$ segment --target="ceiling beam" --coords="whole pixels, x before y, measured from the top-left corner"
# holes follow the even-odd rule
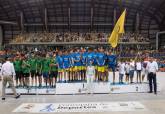
[[[44,11],[44,21],[45,29],[47,32],[48,28],[48,19],[47,12],[47,8],[45,8]]]
[[[20,12],[20,22],[21,32],[25,31],[24,30],[24,17],[23,12]]]
[[[94,4],[95,4],[94,0],[91,0],[90,6],[91,4],[90,13],[90,31],[93,31],[93,25],[94,21],[93,23],[94,17]]]
[[[71,31],[71,26],[70,28],[71,22],[71,16],[70,7],[68,7],[68,30]]]
[[[0,24],[7,25],[18,25],[18,23],[16,22],[10,21],[0,20]]]
[[[93,29],[93,7],[91,7],[91,14],[90,27],[91,32]]]

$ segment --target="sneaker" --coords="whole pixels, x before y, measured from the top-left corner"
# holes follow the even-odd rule
[[[14,98],[18,99],[21,95],[20,94],[16,94],[18,95]]]
[[[5,98],[2,98],[2,100],[5,100]]]

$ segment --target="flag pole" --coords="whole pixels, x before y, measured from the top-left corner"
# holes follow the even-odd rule
[[[121,59],[121,55],[122,45],[120,41],[120,48],[119,48],[120,50],[119,55],[119,59]],[[123,32],[120,37],[119,35],[119,39],[123,36]]]

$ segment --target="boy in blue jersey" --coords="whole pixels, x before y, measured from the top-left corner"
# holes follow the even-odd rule
[[[95,48],[93,53],[92,51],[94,62],[93,60],[93,64],[95,67],[95,77],[94,77],[96,81],[100,80],[98,78],[98,66],[97,62],[98,50],[96,49]]]
[[[63,64],[62,51],[59,51],[58,54],[59,55],[55,58],[57,59],[56,62],[57,60],[58,70],[59,82],[62,82],[63,68]]]
[[[82,70],[81,74],[82,76],[82,80],[85,81],[86,79],[86,70],[87,58],[88,52],[84,49],[82,52],[81,58],[82,64]]]
[[[47,54],[44,54],[44,58],[42,62],[42,72],[45,84],[46,84],[46,87],[48,87],[48,82],[50,87],[50,82],[49,78],[50,72],[50,60],[48,52]]]
[[[108,81],[108,77],[109,73],[108,68],[108,50],[104,51],[105,53],[105,73],[106,81]]]
[[[100,49],[97,57],[98,71],[98,78],[101,82],[101,80],[104,81],[105,81],[106,77],[104,76],[105,74],[105,54],[102,52],[105,50],[101,49]]]
[[[80,75],[81,71],[81,55],[78,49],[76,50],[75,51],[74,56],[73,60],[74,59],[75,73],[75,79],[77,80],[81,80],[81,75],[80,77],[81,73]]]
[[[113,75],[113,83],[115,83],[115,71],[117,64],[117,56],[113,54],[110,53],[112,52],[109,52],[107,57],[108,61],[108,68],[110,72],[112,69]]]
[[[69,73],[69,81],[73,81],[74,79],[73,74],[74,76],[74,70],[73,65],[74,67],[73,54],[74,56],[73,51],[73,49],[71,49],[69,55],[68,53],[69,57],[70,64]]]
[[[94,62],[94,56],[93,49],[91,48],[89,48],[88,51],[86,63],[86,66],[90,66],[92,64],[93,66]],[[95,76],[94,75],[94,77],[95,77]]]
[[[92,49],[87,50],[89,51],[87,55],[87,62],[86,66],[89,66],[91,62],[93,66],[94,59],[92,51]]]
[[[76,81],[77,77],[76,78],[77,67],[75,67],[75,52],[76,52],[74,48],[73,51],[71,55],[72,69],[72,80],[75,81]]]
[[[70,60],[67,49],[64,53],[63,57],[63,61],[64,75],[64,81],[67,82],[68,80],[69,71],[70,65]]]

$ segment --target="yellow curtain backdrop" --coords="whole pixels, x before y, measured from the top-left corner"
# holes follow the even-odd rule
[[[121,34],[125,33],[124,28],[125,17],[126,13],[126,8],[119,18],[111,34],[109,38],[109,42],[114,49],[116,46],[117,46],[119,38]]]

